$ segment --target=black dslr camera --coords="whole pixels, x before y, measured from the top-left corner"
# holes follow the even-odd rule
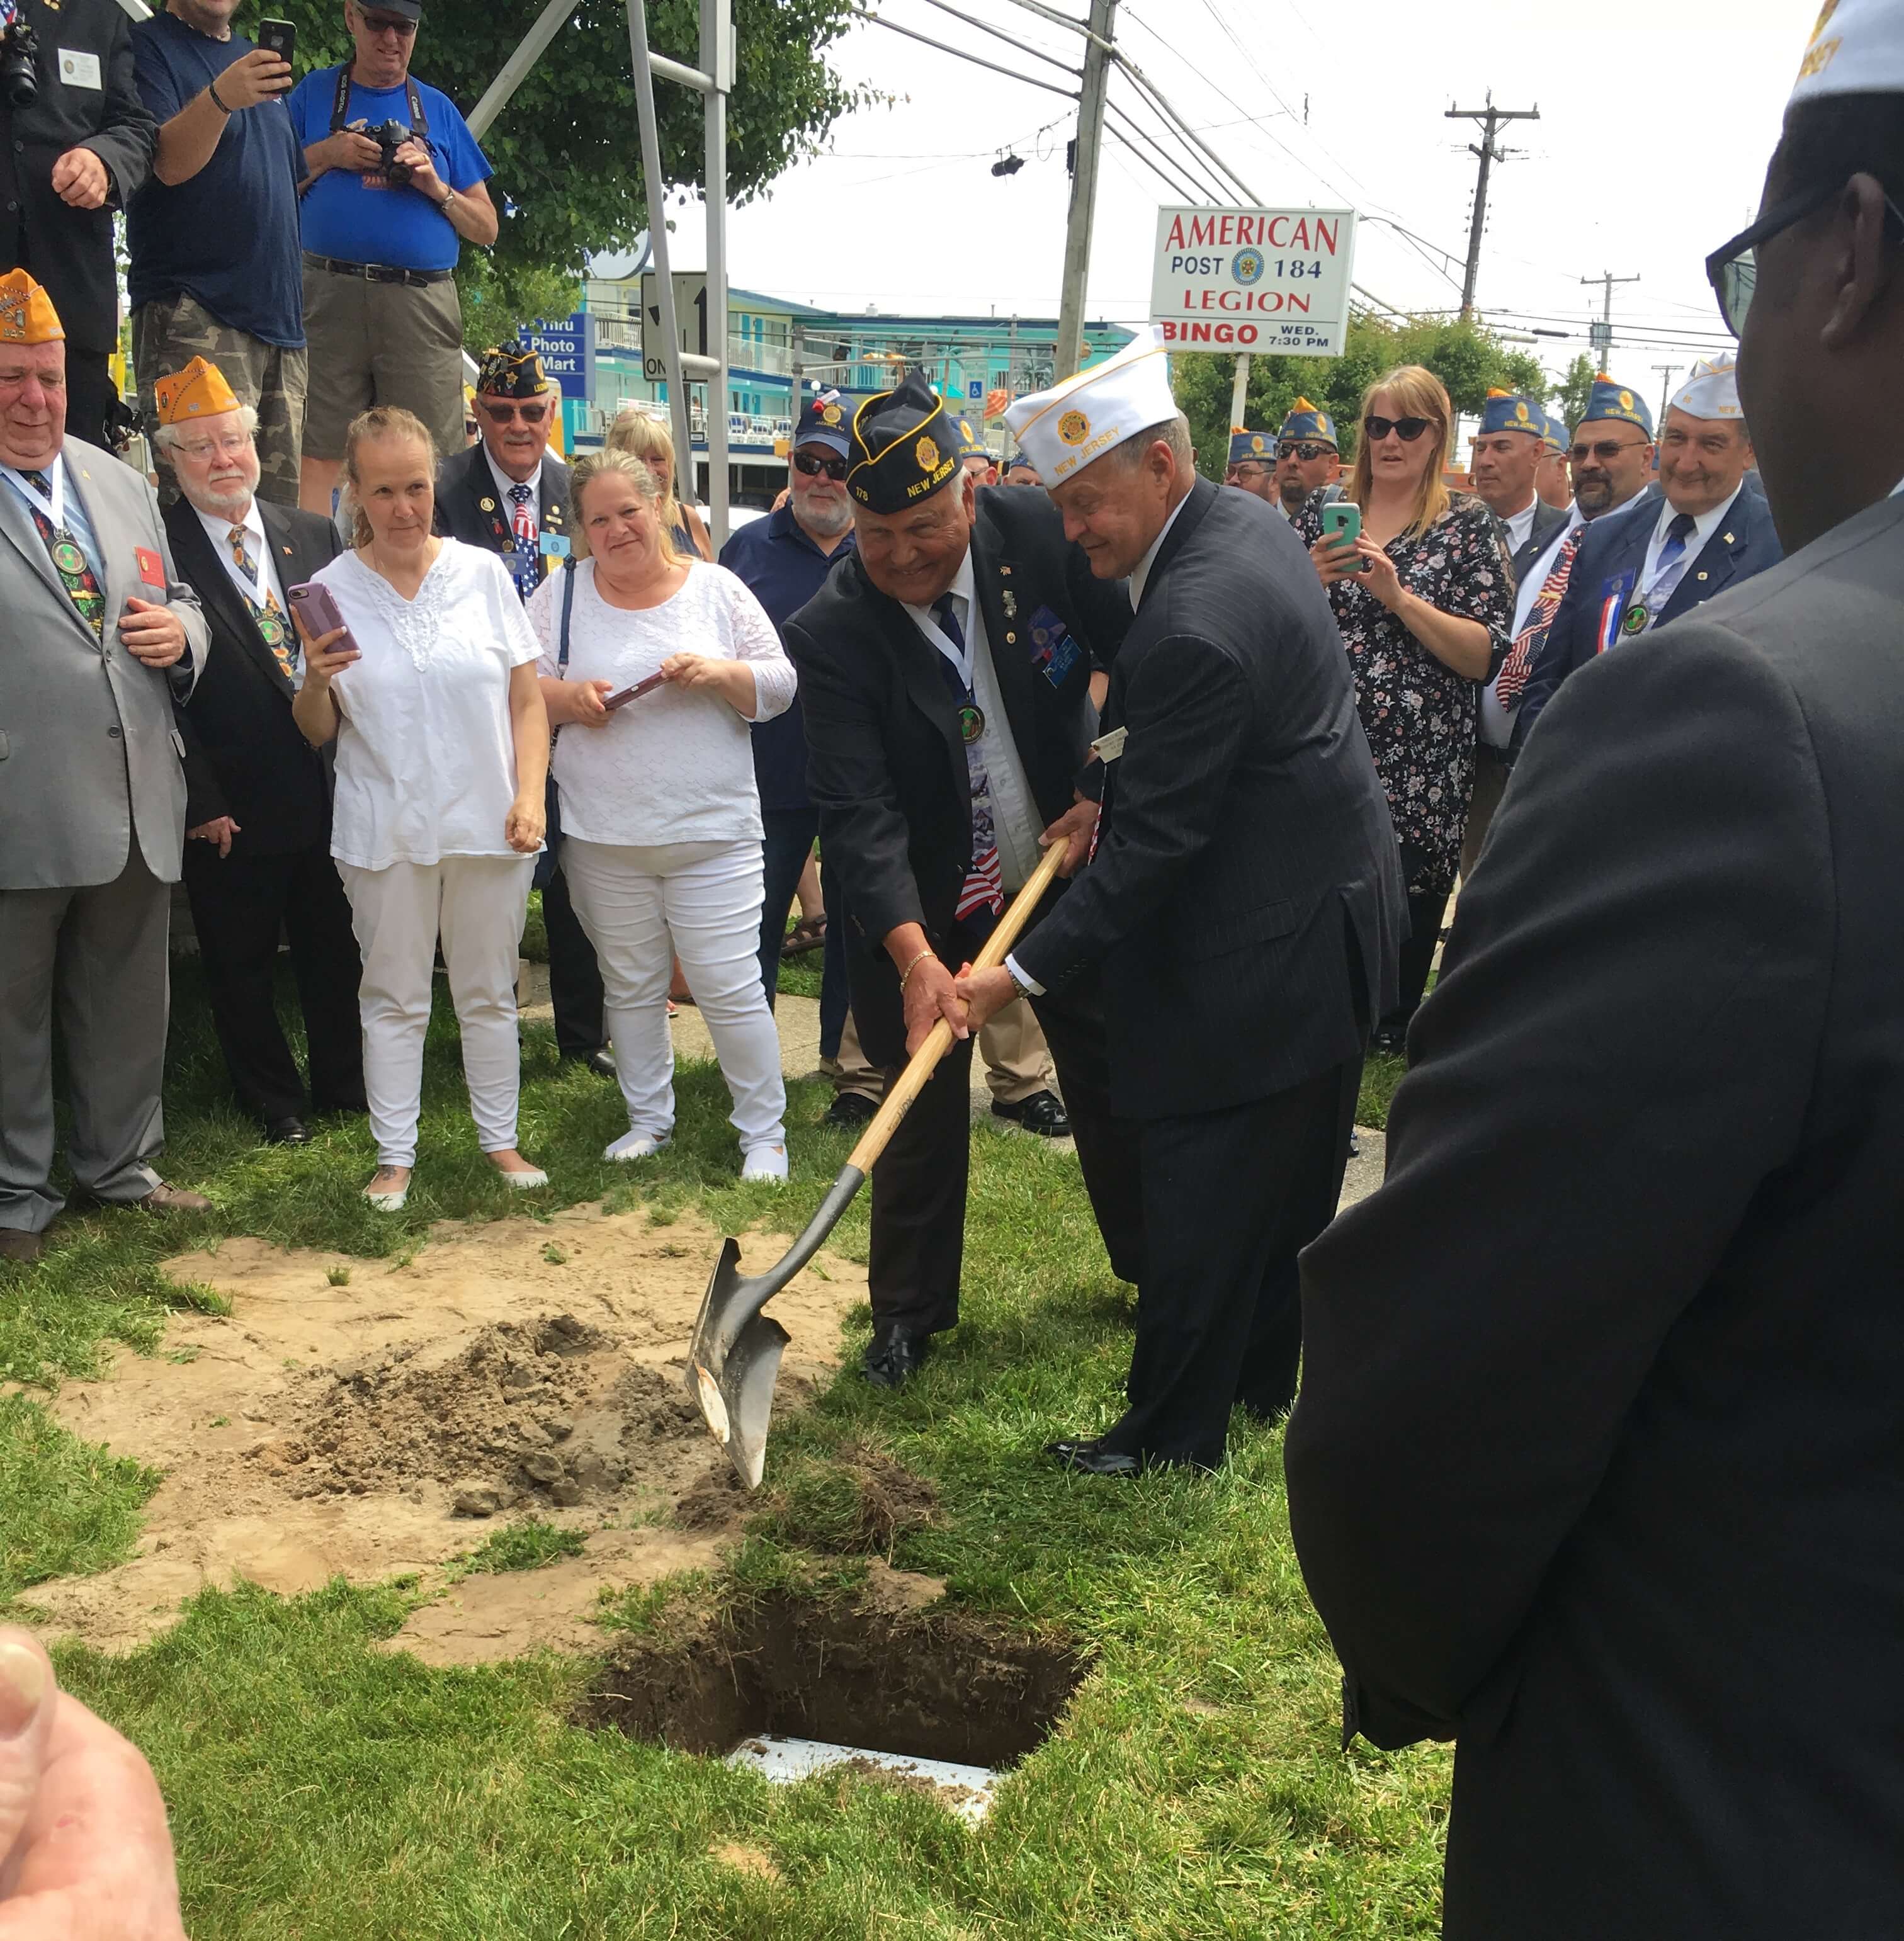
[[[36,66],[38,47],[33,28],[23,17],[17,17],[0,32],[0,90],[13,108],[24,109],[33,106],[38,93]]]
[[[408,124],[393,118],[379,124],[367,126],[362,132],[379,147],[381,156],[380,173],[393,186],[407,185],[414,173],[410,164],[396,160],[396,151],[412,139],[413,130]]]

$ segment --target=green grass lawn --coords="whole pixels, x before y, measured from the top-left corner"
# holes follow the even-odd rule
[[[1025,1763],[976,1833],[928,1801],[836,1774],[792,1788],[570,1722],[594,1664],[547,1657],[503,1667],[441,1671],[374,1648],[403,1622],[410,1587],[341,1585],[291,1601],[249,1588],[201,1596],[168,1636],[127,1659],[63,1650],[66,1682],[147,1750],[171,1802],[191,1930],[199,1941],[468,1941],[468,1937],[970,1937],[1120,1941],[1433,1934],[1450,1762],[1445,1749],[1341,1753],[1334,1660],[1305,1596],[1288,1534],[1278,1432],[1238,1423],[1224,1474],[1112,1485],[1062,1475],[1039,1460],[1042,1441],[1112,1420],[1129,1343],[1128,1293],[1111,1277],[1068,1154],[982,1123],[976,1128],[963,1325],[902,1397],[878,1396],[848,1371],[805,1414],[780,1418],[753,1532],[724,1576],[677,1588],[677,1606],[854,1579],[868,1542],[842,1459],[873,1450],[935,1486],[940,1517],[898,1536],[891,1561],[946,1578],[957,1605],[1075,1639],[1092,1667],[1061,1730]],[[522,1215],[476,1151],[447,1019],[432,1028],[417,1184],[402,1215],[378,1219],[356,1197],[374,1157],[361,1123],[329,1126],[304,1152],[263,1148],[227,1099],[194,971],[182,965],[176,983],[167,1176],[212,1195],[214,1215],[172,1226],[102,1212],[63,1221],[40,1269],[0,1268],[0,1374],[29,1391],[0,1401],[0,1597],[30,1606],[34,1582],[125,1555],[155,1477],[53,1426],[34,1390],[93,1368],[102,1341],[163,1353],[168,1310],[212,1295],[171,1288],[156,1271],[162,1255],[237,1233],[376,1256],[423,1245],[432,1219]],[[599,1160],[621,1120],[613,1089],[558,1062],[546,1027],[526,1034],[523,1148],[552,1172],[551,1206],[613,1194],[698,1210],[719,1227],[799,1224],[850,1143],[819,1126],[825,1089],[792,1087],[793,1183],[742,1188],[717,1072],[685,1068],[677,1142],[636,1184]],[[475,1569],[533,1568],[568,1546],[533,1527],[495,1534],[472,1560]],[[778,1878],[748,1873],[713,1857],[729,1845],[766,1855]],[[1372,1067],[1364,1118],[1379,1123],[1394,1074]],[[864,1255],[863,1203],[835,1236],[842,1252]],[[668,1601],[649,1596],[612,1615],[639,1628]]]

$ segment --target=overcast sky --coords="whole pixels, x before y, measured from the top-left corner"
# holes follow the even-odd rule
[[[1615,374],[1657,397],[1656,365],[1689,362],[1725,341],[1702,274],[1704,254],[1748,223],[1816,5],[1811,0],[1740,0],[1719,11],[1676,0],[1613,0],[1587,11],[1525,0],[1457,0],[1434,9],[1394,0],[1299,7],[1286,0],[1123,0],[1116,26],[1120,46],[1267,206],[1355,206],[1361,213],[1355,280],[1387,302],[1410,310],[1456,307],[1475,173],[1471,125],[1443,118],[1449,106],[1539,107],[1541,120],[1504,131],[1502,144],[1525,153],[1494,169],[1478,299],[1502,330],[1568,328],[1577,341],[1527,346],[1557,371],[1585,346],[1585,319],[1600,300],[1581,277],[1640,277],[1615,289]],[[842,78],[901,98],[842,121],[826,154],[799,165],[729,222],[730,278],[739,286],[859,310],[1056,314],[1068,195],[1063,145],[1074,127],[1075,104],[862,22],[831,50]],[[1089,314],[1138,323],[1147,312],[1155,209],[1180,197],[1113,140],[1101,183],[1089,287]],[[1063,85],[1062,75],[921,0],[877,0],[884,18]],[[1075,63],[1083,42],[1009,0],[955,0],[961,10]],[[698,203],[674,233],[677,268],[704,261]],[[1154,130],[1127,76],[1114,75],[1111,99]],[[1008,146],[1025,159],[1016,175],[995,179],[989,164]],[[1375,216],[1415,232],[1413,245]],[[1081,18],[1086,0],[1057,0]]]

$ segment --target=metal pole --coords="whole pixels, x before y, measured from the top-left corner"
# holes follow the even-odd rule
[[[1093,36],[1086,50],[1065,245],[1054,381],[1072,375],[1082,362],[1083,316],[1109,68],[1108,44],[1111,41],[1117,0],[1090,0],[1090,29]]]
[[[1245,353],[1236,356],[1231,400],[1230,426],[1231,431],[1245,428],[1246,394],[1252,363],[1251,354]]]
[[[1657,428],[1663,430],[1668,405],[1673,378],[1677,374],[1677,365],[1660,364],[1652,368],[1663,376],[1659,414],[1656,423]]]
[[[631,60],[637,109],[645,201],[656,271],[663,341],[662,349],[675,452],[677,494],[684,501],[693,499],[687,396],[683,376],[665,219],[666,184],[662,173],[644,0],[627,0]],[[643,351],[646,353],[646,317],[642,319]]]
[[[534,64],[574,11],[579,0],[548,0],[548,3],[466,120],[471,133],[479,140],[505,107]]]
[[[701,61],[713,84],[705,99],[705,185],[708,326],[717,373],[710,387],[708,428],[710,530],[717,554],[728,537],[729,490],[728,417],[729,316],[726,227],[727,97],[734,81],[734,35],[730,0],[701,0]]]

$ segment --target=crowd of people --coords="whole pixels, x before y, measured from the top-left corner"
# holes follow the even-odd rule
[[[493,353],[477,387],[480,448],[444,450],[422,412],[348,392],[336,453],[351,529],[260,499],[263,410],[202,353],[153,382],[158,441],[178,503],[67,427],[68,343],[57,303],[25,269],[0,277],[0,588],[32,656],[0,656],[0,1253],[31,1261],[54,1215],[53,1020],[66,1041],[72,1175],[87,1197],[164,1210],[206,1204],[159,1179],[168,888],[185,871],[234,1088],[271,1132],[301,1135],[304,1090],[268,1002],[280,925],[306,1004],[313,1101],[369,1113],[380,1208],[408,1191],[435,951],[448,972],[478,1140],[510,1185],[546,1182],[517,1145],[516,953],[538,857],[569,932],[572,1054],[613,1071],[629,1118],[609,1158],[652,1156],[674,1124],[666,1010],[677,963],[714,1038],[747,1176],[785,1178],[787,1128],[772,1006],[781,935],[817,836],[848,1012],[871,1071],[886,1082],[943,1019],[954,1042],[873,1169],[867,1378],[902,1387],[958,1319],[975,1039],[1013,1010],[1040,1020],[1109,1261],[1139,1292],[1124,1412],[1047,1450],[1068,1472],[1108,1479],[1222,1463],[1233,1409],[1282,1417],[1294,1543],[1344,1670],[1344,1738],[1459,1740],[1444,1913],[1452,1936],[1888,1932],[1901,1887],[1899,1524],[1904,916],[1885,886],[1904,829],[1896,754],[1904,730],[1904,4],[1836,0],[1812,34],[1754,223],[1706,264],[1739,356],[1704,362],[1655,423],[1635,388],[1602,375],[1570,429],[1532,396],[1491,396],[1461,486],[1449,395],[1425,368],[1384,372],[1362,399],[1349,464],[1329,414],[1300,399],[1276,434],[1236,427],[1224,487],[1199,476],[1160,332],[1010,408],[1007,481],[920,371],[877,397],[804,400],[783,505],[708,560],[658,426],[631,422],[570,471],[546,456],[549,385],[527,353]],[[1406,1047],[1382,1188],[1337,1217],[1360,1077],[1371,1042]],[[1002,965],[972,964],[1051,845],[1063,869]],[[50,1681],[1,1640],[0,1671],[41,1707]],[[1463,887],[1438,980],[1424,998],[1456,876]],[[399,5],[351,17],[388,47]]]

